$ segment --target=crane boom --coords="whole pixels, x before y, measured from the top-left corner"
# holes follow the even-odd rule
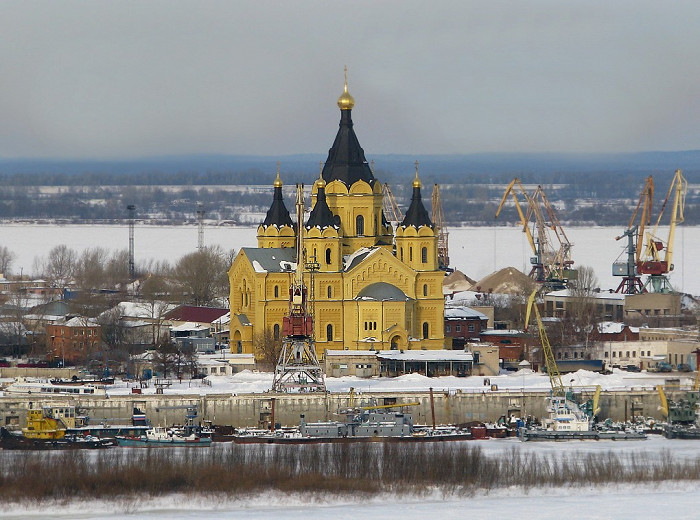
[[[506,189],[494,217],[497,219],[509,195],[512,195],[513,200],[520,219],[520,223],[531,247],[533,254],[537,254],[538,250],[531,232],[529,228],[529,218],[526,218],[519,201],[515,189],[516,184],[519,188],[521,193],[528,203],[528,207],[531,206],[530,199],[520,181],[518,178],[514,178],[509,184]]]
[[[449,259],[448,240],[449,234],[445,222],[439,187],[439,184],[434,184],[432,195],[432,220],[438,231],[438,260],[440,268],[447,268],[449,265]]]
[[[536,288],[531,294],[528,300],[525,323],[526,331],[528,326],[532,309],[534,309],[534,314],[542,348],[545,364],[550,381],[553,394],[564,397],[566,393],[556,361],[554,357],[548,337],[540,316],[539,310],[535,302],[535,298],[538,291]]]

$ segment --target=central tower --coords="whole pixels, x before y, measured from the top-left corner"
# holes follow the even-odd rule
[[[347,255],[362,247],[385,246],[391,250],[392,245],[393,231],[383,214],[383,195],[380,183],[376,180],[353,128],[352,111],[355,104],[353,97],[348,93],[347,69],[344,90],[337,102],[340,112],[339,129],[322,170],[321,176],[325,184],[325,195],[328,207],[340,220],[340,236],[342,236],[342,254]],[[318,183],[315,184],[312,196],[315,203]]]

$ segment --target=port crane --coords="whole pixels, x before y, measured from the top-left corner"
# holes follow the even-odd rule
[[[568,285],[570,279],[575,277],[575,271],[571,269],[573,262],[571,258],[571,245],[553,208],[540,185],[529,195],[518,178],[514,178],[507,187],[496,212],[495,219],[499,216],[510,195],[512,198],[519,218],[519,222],[527,238],[534,256],[529,259],[532,266],[529,276],[549,290],[556,290],[564,288]],[[526,207],[525,212],[518,198],[518,192],[525,203]],[[554,247],[554,242],[558,242],[558,248]],[[549,237],[553,234],[554,238]]]
[[[600,385],[597,385],[593,398],[580,405],[573,402],[572,398],[567,392],[565,388],[543,323],[535,300],[540,289],[535,289],[530,295],[528,299],[525,322],[525,332],[528,328],[531,314],[534,314],[535,321],[537,328],[543,353],[544,362],[550,382],[551,389],[552,393],[553,403],[559,402],[559,406],[576,410],[581,409],[589,418],[595,416],[600,412],[599,403],[601,391]]]
[[[289,314],[283,318],[283,335],[282,348],[275,368],[272,390],[278,392],[325,392],[326,388],[322,370],[316,353],[313,332],[313,321],[312,310],[309,305],[309,298],[313,303],[313,291],[310,296],[304,281],[304,269],[307,268],[311,274],[318,265],[313,258],[306,262],[303,237],[304,207],[303,184],[297,184],[296,211],[297,215],[296,266],[289,292]],[[310,284],[313,290],[313,279]]]
[[[438,257],[438,264],[441,269],[448,270],[449,264],[449,258],[448,241],[449,233],[446,226],[445,221],[439,186],[438,184],[434,184],[432,195],[432,222],[437,227],[438,233],[438,247],[437,251]]]
[[[638,267],[640,260],[641,250],[640,246],[644,238],[646,228],[650,223],[654,192],[653,176],[648,176],[646,180],[636,207],[630,220],[627,229],[615,240],[620,240],[626,237],[628,242],[625,248],[627,255],[627,262],[613,262],[613,276],[619,276],[623,277],[615,292],[625,294],[637,294],[645,291],[643,284],[639,276]]]
[[[382,186],[383,196],[383,211],[386,218],[391,222],[394,227],[398,226],[403,220],[403,215],[392,192],[388,183],[384,183]]]
[[[666,275],[674,269],[673,261],[673,250],[676,226],[684,221],[684,207],[688,184],[680,169],[676,169],[675,173],[661,208],[653,230],[646,233],[644,250],[637,264],[638,273],[650,275],[644,287],[648,292],[663,293],[675,292]],[[658,229],[668,203],[672,196],[668,237],[665,241],[659,238]]]

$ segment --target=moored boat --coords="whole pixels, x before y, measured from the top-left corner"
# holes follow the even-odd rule
[[[211,437],[202,437],[193,433],[185,435],[172,428],[160,427],[153,427],[146,430],[144,434],[133,436],[116,436],[116,441],[119,446],[138,447],[174,447],[178,446],[185,447],[203,447],[210,446],[212,441]]]

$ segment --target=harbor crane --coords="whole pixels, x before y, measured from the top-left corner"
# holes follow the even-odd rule
[[[532,266],[529,276],[548,290],[555,290],[562,289],[568,286],[570,280],[575,278],[576,273],[572,268],[571,251],[572,245],[564,231],[553,207],[547,198],[540,185],[529,195],[518,178],[514,178],[507,187],[496,212],[495,219],[499,216],[510,195],[512,198],[519,218],[519,222],[529,242],[533,255],[529,260]],[[525,212],[518,198],[518,192],[524,200],[526,207]]]
[[[304,281],[304,271],[305,267],[312,274],[318,265],[313,257],[307,264],[303,241],[304,203],[303,185],[298,183],[296,203],[297,223],[296,252],[296,267],[290,288],[289,307],[288,315],[283,318],[283,335],[282,348],[275,368],[272,389],[277,392],[325,392],[326,388],[322,370],[316,353],[313,332],[313,320],[312,311],[309,307],[309,298],[313,303],[313,291],[310,296]],[[313,279],[311,285],[313,290]]]
[[[384,183],[382,186],[383,194],[383,212],[386,218],[391,222],[394,227],[398,226],[403,221],[403,215],[391,190],[388,183]]]
[[[653,230],[646,233],[644,250],[637,264],[638,273],[650,275],[644,286],[647,291],[658,293],[670,293],[675,292],[666,276],[675,268],[672,262],[675,233],[677,225],[684,221],[684,207],[688,184],[680,169],[676,169],[675,173],[661,208]],[[665,241],[659,237],[659,226],[664,215],[664,212],[672,196],[668,237]]]
[[[537,328],[543,353],[543,357],[550,383],[553,395],[556,396],[565,397],[566,393],[556,361],[544,326],[535,300],[538,293],[539,289],[533,290],[528,299],[525,322],[525,332],[528,328],[531,314],[534,314],[535,321]]]
[[[636,207],[630,220],[627,229],[615,240],[620,240],[626,237],[628,241],[625,250],[627,254],[627,262],[613,262],[613,276],[619,276],[623,277],[615,292],[625,294],[636,294],[644,292],[644,287],[637,269],[640,260],[641,248],[646,227],[650,224],[654,191],[653,176],[648,176],[646,180]]]
[[[432,220],[438,231],[438,247],[437,251],[439,268],[448,270],[449,264],[449,258],[448,241],[449,233],[446,226],[445,221],[439,186],[438,184],[434,184],[432,195]]]

